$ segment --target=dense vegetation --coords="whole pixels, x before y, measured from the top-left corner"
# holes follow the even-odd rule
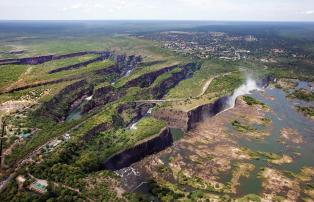
[[[314,101],[314,92],[309,91],[305,89],[300,89],[296,90],[292,93],[287,96],[290,98],[295,98],[309,102],[312,101]]]
[[[260,101],[250,96],[243,96],[244,101],[249,105],[260,105],[264,107],[266,107],[266,105]]]
[[[307,107],[297,106],[296,109],[300,112],[304,113],[304,115],[309,117],[312,118],[314,117],[314,107]]]
[[[118,176],[110,171],[103,170],[102,164],[113,155],[130,148],[154,136],[167,126],[165,122],[154,118],[147,112],[153,108],[172,107],[186,112],[199,105],[210,103],[220,97],[229,95],[244,82],[247,73],[251,73],[259,79],[270,75],[279,78],[293,78],[313,80],[313,40],[306,44],[301,38],[311,36],[304,33],[300,39],[299,32],[284,31],[288,28],[276,30],[271,27],[266,27],[277,34],[272,34],[260,28],[243,26],[237,27],[198,27],[194,31],[222,30],[232,34],[255,34],[262,39],[255,43],[229,43],[237,47],[259,50],[253,53],[258,58],[262,56],[273,57],[266,51],[277,46],[289,49],[287,55],[277,57],[275,63],[264,63],[251,58],[239,61],[228,61],[210,58],[200,59],[190,55],[179,54],[162,48],[159,42],[140,39],[141,34],[150,34],[149,30],[164,30],[173,29],[173,25],[145,27],[128,26],[101,28],[90,31],[80,24],[70,26],[77,31],[70,31],[67,26],[62,25],[62,29],[51,28],[47,31],[37,33],[37,26],[27,29],[23,33],[32,37],[20,38],[20,30],[6,30],[0,37],[0,58],[17,58],[48,54],[64,54],[87,50],[109,50],[122,55],[140,55],[144,60],[127,73],[110,72],[105,74],[101,72],[117,65],[116,57],[92,63],[80,68],[49,74],[50,70],[87,61],[98,56],[92,54],[48,62],[37,65],[6,65],[0,66],[0,100],[0,106],[13,102],[30,103],[5,117],[10,128],[9,138],[5,139],[4,148],[8,149],[16,140],[20,140],[21,133],[31,133],[31,136],[15,145],[10,153],[5,159],[5,172],[1,173],[0,180],[4,179],[11,173],[25,175],[32,174],[37,178],[47,180],[49,184],[47,193],[41,195],[30,191],[26,186],[20,191],[14,177],[0,196],[0,201],[85,201],[90,199],[98,201],[144,201],[147,197],[132,193],[117,194],[117,190],[121,185]],[[149,182],[149,193],[163,202],[180,200],[192,201],[210,199],[210,193],[216,191],[211,185],[200,178],[188,176],[181,172],[177,175],[180,186],[192,186],[206,187],[206,190],[198,189],[190,192],[184,191],[172,184],[164,184],[153,180]],[[174,75],[182,71],[181,64],[193,63],[181,80],[174,84],[168,89],[162,89],[157,96],[152,90],[160,88],[164,81],[171,82]],[[174,65],[176,67],[151,80],[143,78],[140,82],[129,88],[124,85],[144,76]],[[310,102],[314,100],[313,92],[301,88],[291,93],[288,97],[304,100]],[[258,129],[241,121],[235,120],[230,124],[239,133],[254,132]],[[273,153],[245,151],[254,159],[277,160],[281,157]],[[178,99],[178,102],[157,104],[134,103],[139,100],[157,99],[157,97],[164,99]],[[313,107],[297,106],[297,110],[310,117],[314,116]],[[21,165],[22,160],[38,149],[41,153],[33,157],[34,163]],[[265,108],[265,104],[249,96],[243,96],[244,101],[249,105],[261,105]],[[80,110],[78,120],[67,120],[66,117],[76,109],[85,109],[88,103],[88,111]],[[260,201],[260,197],[252,194],[239,199],[239,201]],[[54,148],[40,147],[53,140],[60,140],[60,144]],[[16,49],[25,50],[18,55],[7,53]],[[286,56],[295,52],[304,58],[293,58]],[[220,195],[219,200],[231,200],[229,195]],[[167,167],[160,167],[160,172],[168,173]],[[80,81],[84,82],[65,91],[70,86]],[[65,141],[64,134],[70,134],[70,139]],[[188,26],[178,23],[180,28]],[[52,83],[45,82],[67,79]],[[115,35],[120,32],[129,35]],[[211,84],[205,86],[211,78]],[[98,98],[95,92],[101,92]],[[13,41],[6,41],[7,36]]]

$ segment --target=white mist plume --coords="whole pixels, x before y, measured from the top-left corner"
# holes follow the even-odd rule
[[[229,97],[226,104],[227,109],[223,111],[225,111],[234,107],[235,106],[235,102],[237,98],[237,97],[248,94],[252,91],[254,90],[258,90],[260,89],[257,84],[256,81],[249,76],[248,77],[247,75],[245,84],[243,84],[238,88],[236,89],[232,95],[232,96]]]

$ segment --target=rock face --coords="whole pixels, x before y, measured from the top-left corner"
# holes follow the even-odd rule
[[[180,71],[172,74],[170,77],[164,80],[158,85],[151,90],[152,94],[155,97],[153,98],[159,99],[163,97],[167,92],[170,89],[189,76],[192,75],[193,72],[191,70],[195,65],[194,63],[190,63],[180,67]]]
[[[95,90],[93,95],[93,99],[84,106],[83,112],[85,113],[91,110],[96,107],[101,106],[108,103],[108,102],[112,102],[118,99],[125,94],[124,89],[136,86],[146,87],[152,84],[156,78],[162,74],[172,70],[178,66],[172,66],[170,67],[166,67],[160,70],[159,70],[145,74],[137,78],[131,80],[124,85],[121,89],[117,90],[110,86],[106,86]],[[181,67],[179,72],[175,73],[170,77],[162,82],[151,90],[152,95],[156,98],[160,98],[172,87],[182,80],[187,77],[190,72],[190,68],[194,66],[194,63],[190,63]],[[103,72],[97,72],[100,74],[108,74],[109,72],[113,72],[122,74],[126,70],[131,70],[135,68],[142,59],[137,56],[128,56],[120,55],[115,58],[117,64],[112,67],[101,70]]]
[[[225,96],[220,98],[213,103],[202,105],[195,108],[187,112],[180,111],[171,109],[165,108],[160,109],[154,112],[153,115],[155,118],[160,119],[166,121],[169,127],[182,129],[186,131],[193,129],[198,122],[200,122],[206,118],[209,117],[213,116],[228,108],[228,102],[229,96]],[[258,82],[258,86],[262,87],[266,87],[268,86],[270,82],[274,81],[274,77],[269,76],[264,78]]]
[[[202,105],[195,108],[187,112],[172,109],[166,108],[162,108],[154,112],[153,111],[153,116],[158,119],[160,119],[166,121],[168,126],[172,128],[179,128],[185,131],[188,131],[194,128],[196,124],[209,117],[213,116],[222,111],[226,108],[226,102],[228,98],[229,97],[222,97],[213,103]]]
[[[81,80],[79,81],[74,83],[68,86],[61,91],[49,101],[43,104],[41,108],[39,109],[38,113],[43,116],[52,118],[53,119],[58,122],[63,121],[71,109],[71,107],[76,101],[81,99],[83,96],[87,96],[93,93],[93,87],[85,80]]]
[[[110,52],[109,52],[105,54],[101,54],[101,56],[100,57],[96,57],[96,58],[79,63],[72,65],[67,66],[55,69],[48,72],[50,74],[51,74],[63,71],[75,69],[80,69],[78,68],[84,67],[95,62],[102,61],[107,59],[111,56]]]
[[[121,169],[127,167],[136,162],[142,159],[146,156],[156,153],[165,149],[173,144],[173,140],[172,135],[169,128],[163,128],[160,133],[148,139],[144,140],[133,147],[114,155],[104,162],[101,166],[102,169],[112,170],[112,171]]]
[[[106,86],[95,90],[93,94],[93,98],[86,104],[84,105],[82,113],[86,113],[95,108],[96,107],[104,105],[110,102],[112,102],[116,100],[120,97],[120,93],[117,91],[111,86]]]
[[[11,88],[8,88],[4,90],[0,91],[0,94],[6,93],[10,93],[12,92],[24,90],[30,88],[32,88],[44,85],[48,85],[55,84],[63,82],[76,80],[81,78],[83,76],[79,75],[74,75],[69,77],[53,80],[43,81],[37,82],[30,84],[29,84],[22,86],[15,86]]]
[[[150,86],[158,76],[159,76],[178,67],[177,65],[173,65],[173,66],[166,67],[162,69],[152,72],[147,73],[142,75],[135,79],[129,81],[122,87],[126,88],[137,87],[141,87],[141,88]]]
[[[84,135],[82,138],[83,141],[85,142],[89,142],[96,134],[100,132],[105,131],[112,127],[112,125],[108,123],[103,123],[101,124],[100,124],[94,127],[85,134]]]
[[[94,87],[85,80],[80,81],[75,83],[68,86],[64,89],[51,100],[43,105],[42,109],[40,110],[42,115],[45,115],[51,117],[57,121],[63,121],[71,109],[75,106],[79,105],[82,102],[79,102],[83,96],[87,96],[93,95],[93,99],[83,106],[83,114],[98,106],[101,106],[110,102],[117,100],[120,96],[121,93],[110,86],[101,87],[97,89],[93,92]],[[119,55],[115,56],[110,52],[89,52],[87,53],[101,54],[101,56],[92,60],[87,61],[82,63],[61,68],[53,70],[49,73],[54,73],[84,66],[93,62],[111,57],[115,57],[116,64],[106,68],[95,71],[96,74],[105,75],[112,74],[116,74],[120,76],[126,71],[130,69],[134,69],[141,61],[143,59],[139,56],[131,56]]]
[[[114,66],[116,73],[124,74],[123,73],[133,69],[134,68],[139,64],[142,60],[141,56],[137,56],[133,55],[129,56],[123,55],[116,55],[115,57],[114,53],[107,51],[103,51],[105,52],[99,52],[100,56],[96,58],[79,63],[55,69],[48,72],[50,74],[57,73],[57,72],[69,70],[74,69],[78,69],[82,67],[84,67],[95,62],[102,61],[107,59],[112,58],[115,60],[115,64],[117,64]]]
[[[183,131],[187,131],[188,129],[188,122],[189,120],[188,113],[182,111],[166,108],[162,108],[157,110],[152,113],[153,117],[157,118],[158,119],[166,121],[168,127],[173,128],[179,128],[185,130]]]
[[[0,65],[13,64],[22,64],[35,65],[44,63],[49,61],[56,60],[64,59],[68,58],[81,56],[89,54],[104,54],[107,52],[105,51],[84,51],[80,52],[77,52],[68,54],[60,55],[51,55],[41,56],[31,57],[16,59],[6,59],[0,60]]]
[[[112,56],[114,57],[115,64],[117,65],[118,69],[122,75],[124,75],[129,71],[134,69],[138,64],[142,62],[142,58],[141,56],[129,55],[131,56],[121,55]]]
[[[146,115],[149,109],[153,107],[153,104],[144,104],[138,105],[135,103],[127,103],[119,106],[119,107],[117,110],[118,114],[123,114],[124,110],[125,112],[126,110],[129,115],[128,120],[123,120],[126,126],[129,127],[134,123],[141,119],[142,118]]]
[[[132,56],[120,55],[111,55],[111,57],[114,57],[115,63],[115,65],[110,66],[110,67],[99,70],[96,71],[96,74],[102,75],[115,74],[119,77],[123,76],[123,75],[137,67],[138,65],[142,60],[141,56],[137,56],[131,55]],[[106,86],[99,88],[94,91],[92,100],[91,100],[84,106],[83,113],[86,113],[96,107],[101,106],[110,102],[112,102],[118,99],[124,94],[121,89],[120,91],[119,91],[115,89],[111,86]]]

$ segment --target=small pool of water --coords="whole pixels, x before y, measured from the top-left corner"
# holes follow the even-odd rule
[[[85,104],[92,99],[92,96],[85,98],[79,106],[78,106],[69,113],[66,119],[66,121],[68,121],[79,120],[82,116],[82,111]]]
[[[67,116],[66,121],[80,120],[78,119],[80,119],[82,115],[81,114],[81,108],[79,107],[69,113],[68,118]]]

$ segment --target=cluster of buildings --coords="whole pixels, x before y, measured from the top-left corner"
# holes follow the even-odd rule
[[[54,139],[51,141],[50,141],[42,147],[43,152],[47,154],[48,153],[52,151],[59,145],[65,141],[68,141],[71,137],[72,136],[68,133],[66,133],[61,137],[63,138],[58,138]]]
[[[43,194],[47,193],[48,187],[48,180],[38,179],[33,176],[29,174],[28,175],[28,176],[19,175],[15,178],[18,185],[19,189],[25,189],[25,188],[31,191],[41,194]],[[69,133],[65,133],[61,138],[54,139],[46,144],[42,146],[43,152],[48,153],[55,149],[55,148],[63,142],[66,141],[70,140],[71,136]]]
[[[46,180],[39,179],[35,178],[32,176],[26,176],[20,175],[16,177],[16,181],[20,190],[25,188],[31,191],[41,194],[45,194],[47,191],[48,185],[48,181]]]
[[[222,32],[163,32],[142,36],[139,37],[154,40],[162,42],[162,47],[172,50],[176,52],[195,56],[199,58],[218,58],[226,60],[237,60],[249,58],[251,51],[240,46],[244,43],[250,43],[258,41],[258,39],[252,35],[238,36],[231,36],[226,33]]]
[[[300,53],[296,53],[295,50],[284,48],[288,45],[281,41],[276,41],[276,38],[257,38],[256,36],[250,35],[231,34],[223,32],[194,32],[171,31],[167,32],[161,32],[153,33],[137,36],[139,38],[147,39],[160,42],[162,47],[184,55],[191,55],[202,59],[213,58],[232,61],[250,59],[256,59],[265,63],[276,63],[278,58],[305,58],[305,56]],[[273,46],[265,46],[264,43],[273,44]]]

